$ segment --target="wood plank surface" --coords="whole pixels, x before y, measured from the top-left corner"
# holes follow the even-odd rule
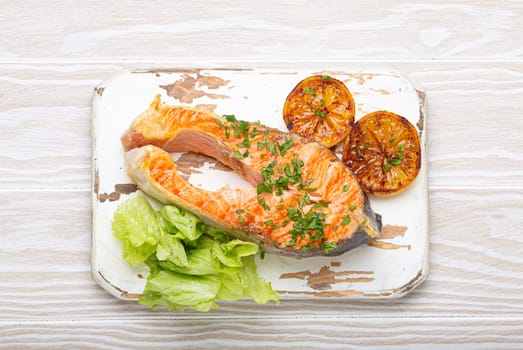
[[[256,1],[164,1],[153,6],[147,1],[133,1],[131,6],[123,6],[118,2],[92,1],[79,5],[73,1],[64,2],[55,0],[43,3],[35,0],[21,2],[5,1],[0,18],[0,59],[12,61],[56,60],[80,61],[160,59],[172,62],[181,57],[208,58],[212,61],[242,58],[244,60],[280,60],[301,61],[339,59],[387,60],[440,59],[509,59],[523,57],[521,42],[523,4],[519,1],[494,1],[430,2],[359,0],[348,3],[329,0],[319,4],[309,1],[276,2]]]
[[[422,324],[419,319],[400,319],[364,318],[358,319],[311,317],[313,318],[256,319],[236,321],[230,320],[127,320],[36,322],[5,322],[0,325],[0,334],[5,340],[0,343],[0,349],[51,348],[129,349],[134,348],[163,349],[171,348],[198,349],[351,349],[357,348],[374,349],[461,349],[479,350],[484,349],[518,349],[523,341],[523,317],[509,318],[434,318],[424,319]]]

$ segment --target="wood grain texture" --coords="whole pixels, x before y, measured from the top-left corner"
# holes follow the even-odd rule
[[[241,323],[230,320],[120,320],[73,322],[34,322],[12,323],[8,322],[1,324],[0,335],[4,339],[0,345],[0,349],[37,348],[52,348],[135,349],[146,347],[150,349],[178,348],[189,349],[352,349],[357,348],[380,349],[467,349],[473,350],[484,349],[518,349],[523,341],[523,318],[444,318],[424,320],[422,324],[416,319],[392,319],[370,318],[355,319],[318,317],[312,318],[265,319],[242,320]]]
[[[523,236],[516,234],[522,224],[523,210],[521,206],[522,190],[500,190],[495,193],[488,190],[432,190],[430,194],[431,202],[431,271],[427,281],[405,298],[387,301],[307,300],[283,300],[279,306],[270,305],[260,306],[248,301],[222,304],[220,308],[207,314],[191,312],[181,313],[155,312],[137,304],[119,301],[98,287],[90,276],[90,195],[86,192],[3,192],[0,211],[13,219],[0,223],[3,244],[0,250],[0,314],[4,320],[35,320],[135,318],[142,317],[159,319],[196,318],[309,317],[319,316],[348,317],[398,317],[399,309],[403,317],[467,316],[482,317],[523,315],[523,275],[522,266]],[[19,214],[30,209],[31,220]]]
[[[519,98],[523,91],[523,63],[424,63],[398,64],[353,62],[327,64],[333,69],[376,70],[399,70],[424,87],[427,93],[429,168],[429,181],[432,188],[522,187],[523,182],[523,138],[513,131],[523,129],[520,112],[523,108],[523,99]],[[34,65],[0,64],[0,118],[2,125],[0,147],[9,151],[0,155],[0,190],[68,189],[85,190],[89,189],[91,148],[90,138],[91,98],[95,85],[122,70],[138,66],[151,67],[154,63],[125,66],[109,65]],[[326,67],[320,64],[302,64],[298,68]],[[276,67],[289,68],[289,63],[278,63]],[[266,63],[252,65],[263,67]]]
[[[147,1],[136,1],[130,6],[101,1],[93,1],[80,6],[73,2],[50,1],[44,4],[35,0],[20,4],[11,2],[0,10],[0,59],[9,61],[43,59],[59,59],[87,61],[108,60],[137,60],[154,58],[172,61],[182,57],[208,57],[217,60],[235,59],[239,57],[245,60],[288,60],[363,59],[368,60],[485,58],[496,59],[523,57],[522,39],[523,25],[519,19],[523,11],[523,4],[518,1],[478,1],[416,3],[407,1],[353,1],[348,4],[340,1],[324,1],[321,6],[309,1],[277,2],[253,1],[246,3],[238,0],[201,2],[187,1],[163,2],[153,6]]]

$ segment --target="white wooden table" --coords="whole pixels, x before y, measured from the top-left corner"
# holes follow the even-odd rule
[[[126,6],[107,1],[76,2],[0,1],[0,225],[0,348],[211,348],[408,348],[495,349],[523,348],[523,5],[521,1],[415,2],[381,1],[268,2],[216,1],[196,4],[192,1],[127,2]],[[257,306],[250,302],[228,303],[207,314],[155,312],[137,304],[118,301],[95,284],[90,275],[90,217],[91,101],[94,85],[120,71],[133,68],[172,67],[305,67],[312,66],[361,70],[389,69],[403,72],[427,90],[429,152],[431,271],[427,281],[405,298],[384,302],[285,301],[279,306]]]

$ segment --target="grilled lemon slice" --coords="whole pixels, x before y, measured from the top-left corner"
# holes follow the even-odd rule
[[[283,110],[283,117],[289,131],[296,133],[304,137],[318,142],[328,147],[338,144],[348,136],[354,123],[355,105],[351,94],[344,83],[327,75],[315,75],[307,78],[298,83],[286,98]]]
[[[378,196],[384,196],[399,193],[410,185],[418,175],[421,165],[421,148],[417,130],[406,118],[388,111],[376,111],[365,116],[356,122],[344,147],[343,154],[343,160],[356,175],[363,189],[366,193]]]

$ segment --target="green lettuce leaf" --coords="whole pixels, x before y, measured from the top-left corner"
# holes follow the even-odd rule
[[[226,266],[231,267],[239,267],[243,266],[242,258],[256,254],[258,251],[258,245],[251,242],[247,242],[236,239],[226,243],[222,243],[218,241],[215,241],[213,246],[212,251],[214,255],[220,262]]]
[[[114,215],[112,226],[113,231],[116,237],[122,241],[123,245],[123,258],[129,265],[133,266],[145,260],[156,251],[156,247],[162,235],[162,230],[158,223],[155,212],[143,195],[139,195],[126,201],[119,205]]]
[[[256,265],[254,260],[254,256],[250,256],[243,259],[244,265],[241,271],[242,275],[242,283],[244,290],[246,290],[256,303],[264,304],[272,300],[277,304],[279,304],[279,300],[277,292],[273,290],[270,282],[266,282],[264,279],[259,276],[256,270]]]
[[[186,211],[180,209],[174,206],[166,205],[160,211],[160,213],[165,220],[171,225],[175,227],[179,231],[177,234],[178,237],[184,240],[194,241],[200,237],[202,233],[198,226],[199,220],[196,216]]]
[[[170,234],[165,234],[160,240],[157,246],[156,255],[159,261],[167,261],[178,266],[188,266],[189,264],[187,256],[184,245],[180,239]]]
[[[194,276],[176,273],[171,271],[161,270],[157,274],[149,276],[143,295],[138,302],[149,307],[155,308],[159,305],[164,305],[169,311],[176,310],[184,311],[186,307],[191,307],[199,311],[208,311],[212,308],[216,307],[215,299],[221,285],[221,281],[215,275],[199,276]]]
[[[201,223],[196,216],[174,206],[163,206],[160,210],[155,212],[144,196],[139,195],[121,204],[116,211],[113,220],[113,229],[116,237],[122,241],[124,259],[132,266],[144,260],[150,270],[140,303],[155,308],[163,306],[170,310],[184,310],[189,307],[199,311],[207,311],[218,306],[216,300],[232,301],[250,297],[259,303],[266,303],[271,300],[279,304],[278,296],[269,283],[265,281],[257,274],[254,256],[258,251],[258,246],[254,243],[233,239],[221,230]]]
[[[182,267],[168,262],[159,262],[159,264],[162,268],[167,269],[171,271],[195,276],[216,274],[220,269],[219,262],[212,258],[211,249],[201,249],[193,249],[187,252],[188,264]]]

